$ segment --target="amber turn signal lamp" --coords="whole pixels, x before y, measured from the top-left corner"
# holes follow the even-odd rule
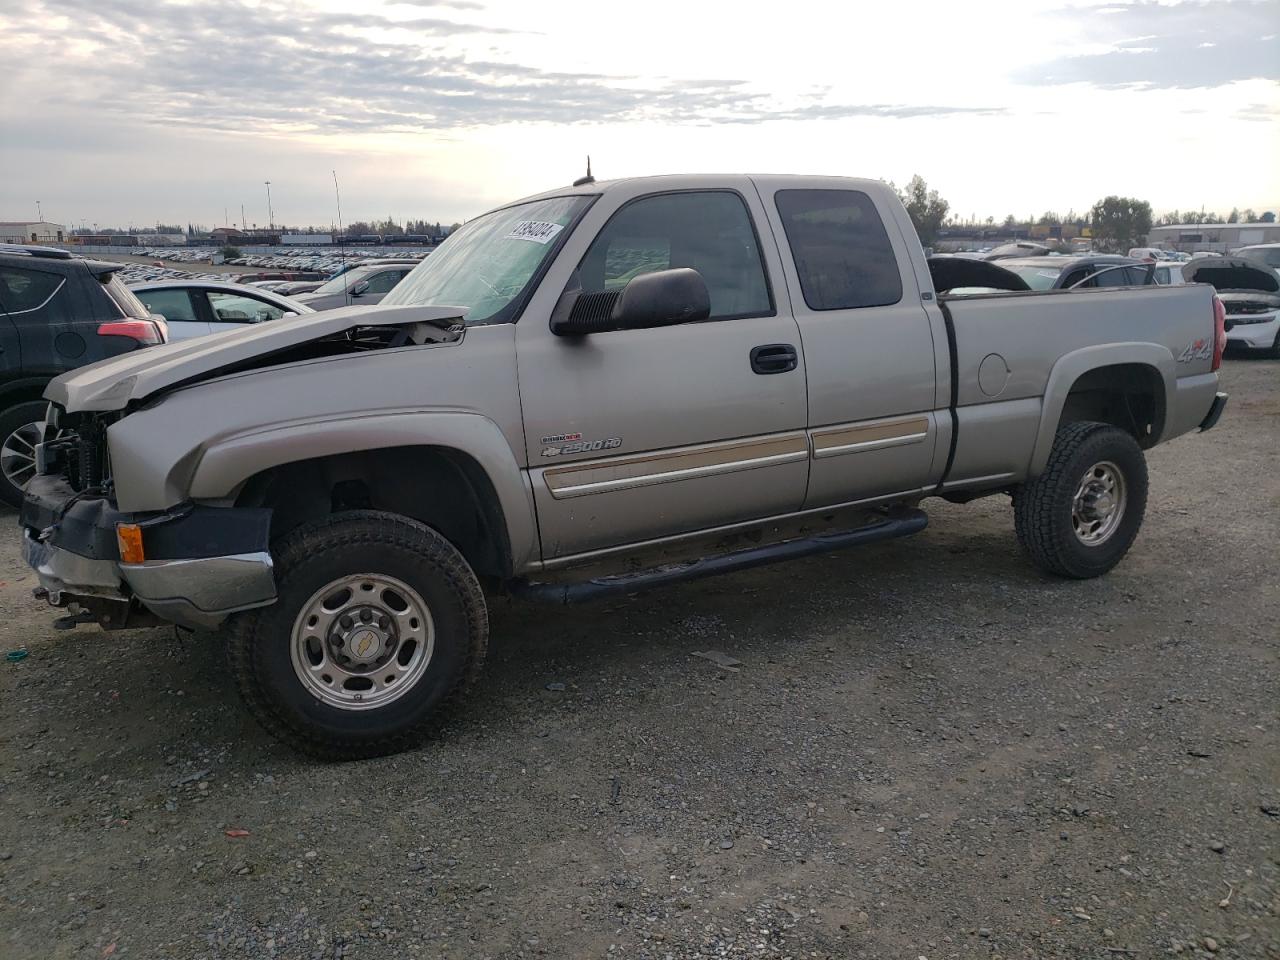
[[[143,545],[142,528],[136,524],[121,523],[116,525],[116,531],[120,558],[123,563],[139,564],[145,561],[145,555]]]

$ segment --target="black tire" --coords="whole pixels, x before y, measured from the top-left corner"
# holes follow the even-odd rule
[[[33,425],[37,428],[33,436],[37,437],[42,433],[48,405],[46,400],[20,402],[0,411],[0,484],[0,499],[14,507],[20,507],[23,500],[23,488],[34,472],[34,450],[30,450],[31,462],[30,470],[23,469],[17,476],[18,483],[9,475],[24,461],[19,459],[26,456],[26,446],[32,437],[24,437],[18,432]]]
[[[351,511],[334,515],[291,532],[273,546],[278,598],[274,605],[235,616],[228,632],[228,657],[232,673],[250,713],[271,734],[305,753],[325,760],[349,760],[389,754],[408,749],[424,739],[447,706],[456,701],[480,673],[487,647],[488,621],[484,597],[474,573],[459,552],[433,529],[405,517],[373,511]],[[427,606],[434,633],[434,645],[423,671],[398,698],[380,707],[352,709],[326,703],[306,687],[293,664],[294,626],[306,606],[329,583],[359,574],[393,577],[418,593]]]
[[[1272,346],[1264,352],[1264,356],[1271,359],[1280,359],[1280,331],[1278,331]]]
[[[1141,526],[1148,494],[1148,476],[1143,452],[1131,435],[1112,425],[1094,422],[1072,422],[1059,427],[1045,471],[1035,479],[1023,484],[1014,496],[1015,526],[1018,540],[1034,562],[1049,573],[1081,580],[1096,577],[1110,571],[1127,553]],[[1108,536],[1094,544],[1087,543],[1077,529],[1072,515],[1077,493],[1091,468],[1102,463],[1116,467],[1125,490],[1123,508]]]

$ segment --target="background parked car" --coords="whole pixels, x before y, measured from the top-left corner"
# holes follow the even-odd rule
[[[40,247],[4,245],[0,247],[0,500],[15,506],[21,505],[23,487],[35,471],[34,447],[41,437],[48,403],[41,397],[48,382],[67,370],[163,341],[167,333],[116,275],[122,264],[74,258],[67,251]]]
[[[257,323],[314,312],[313,308],[265,289],[226,282],[173,280],[139,284],[130,288],[151,313],[162,316],[168,327],[170,340],[180,340],[241,328],[246,324]]]
[[[378,262],[361,264],[335,276],[312,292],[298,295],[297,301],[308,305],[314,310],[326,310],[352,305],[375,305],[417,265],[417,261],[403,262]]]
[[[1241,257],[1199,258],[1183,266],[1182,272],[1187,283],[1207,283],[1215,287],[1226,309],[1227,347],[1238,351],[1261,352],[1272,358],[1280,358],[1280,272],[1259,261]]]
[[[1182,262],[1171,262],[1169,263],[1157,263],[1154,268],[1153,277],[1155,283],[1163,285],[1173,285],[1191,282],[1186,275],[1189,265]]]
[[[1020,257],[1028,257],[1046,255],[1050,252],[1048,247],[1042,244],[1028,241],[1018,241],[1003,244],[982,254],[982,259],[989,261]]]
[[[1280,269],[1280,243],[1270,243],[1247,246],[1234,251],[1232,255],[1236,257],[1240,257],[1259,261],[1274,269]]]
[[[1116,255],[1092,255],[1084,257],[1045,256],[1001,259],[998,265],[1021,276],[1032,290],[1066,289],[1073,287],[1137,286],[1152,282],[1148,263]]]

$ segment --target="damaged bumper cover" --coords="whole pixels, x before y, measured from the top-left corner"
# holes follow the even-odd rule
[[[194,629],[215,629],[232,613],[274,603],[276,592],[271,558],[267,548],[271,510],[251,508],[222,508],[189,504],[160,514],[129,514],[118,512],[107,498],[79,495],[61,478],[38,474],[28,486],[21,513],[24,558],[40,579],[42,593],[52,605],[62,607],[74,602],[92,613],[104,627],[126,626],[137,604],[162,620]],[[142,563],[122,563],[115,535],[117,523],[134,523],[142,527],[145,559]]]

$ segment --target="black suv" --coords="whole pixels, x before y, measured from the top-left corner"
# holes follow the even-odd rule
[[[73,257],[67,251],[44,247],[0,245],[0,500],[15,506],[22,504],[22,489],[35,471],[34,447],[41,437],[47,404],[41,397],[48,382],[67,370],[167,340],[163,322],[153,317],[115,274],[124,265]]]

